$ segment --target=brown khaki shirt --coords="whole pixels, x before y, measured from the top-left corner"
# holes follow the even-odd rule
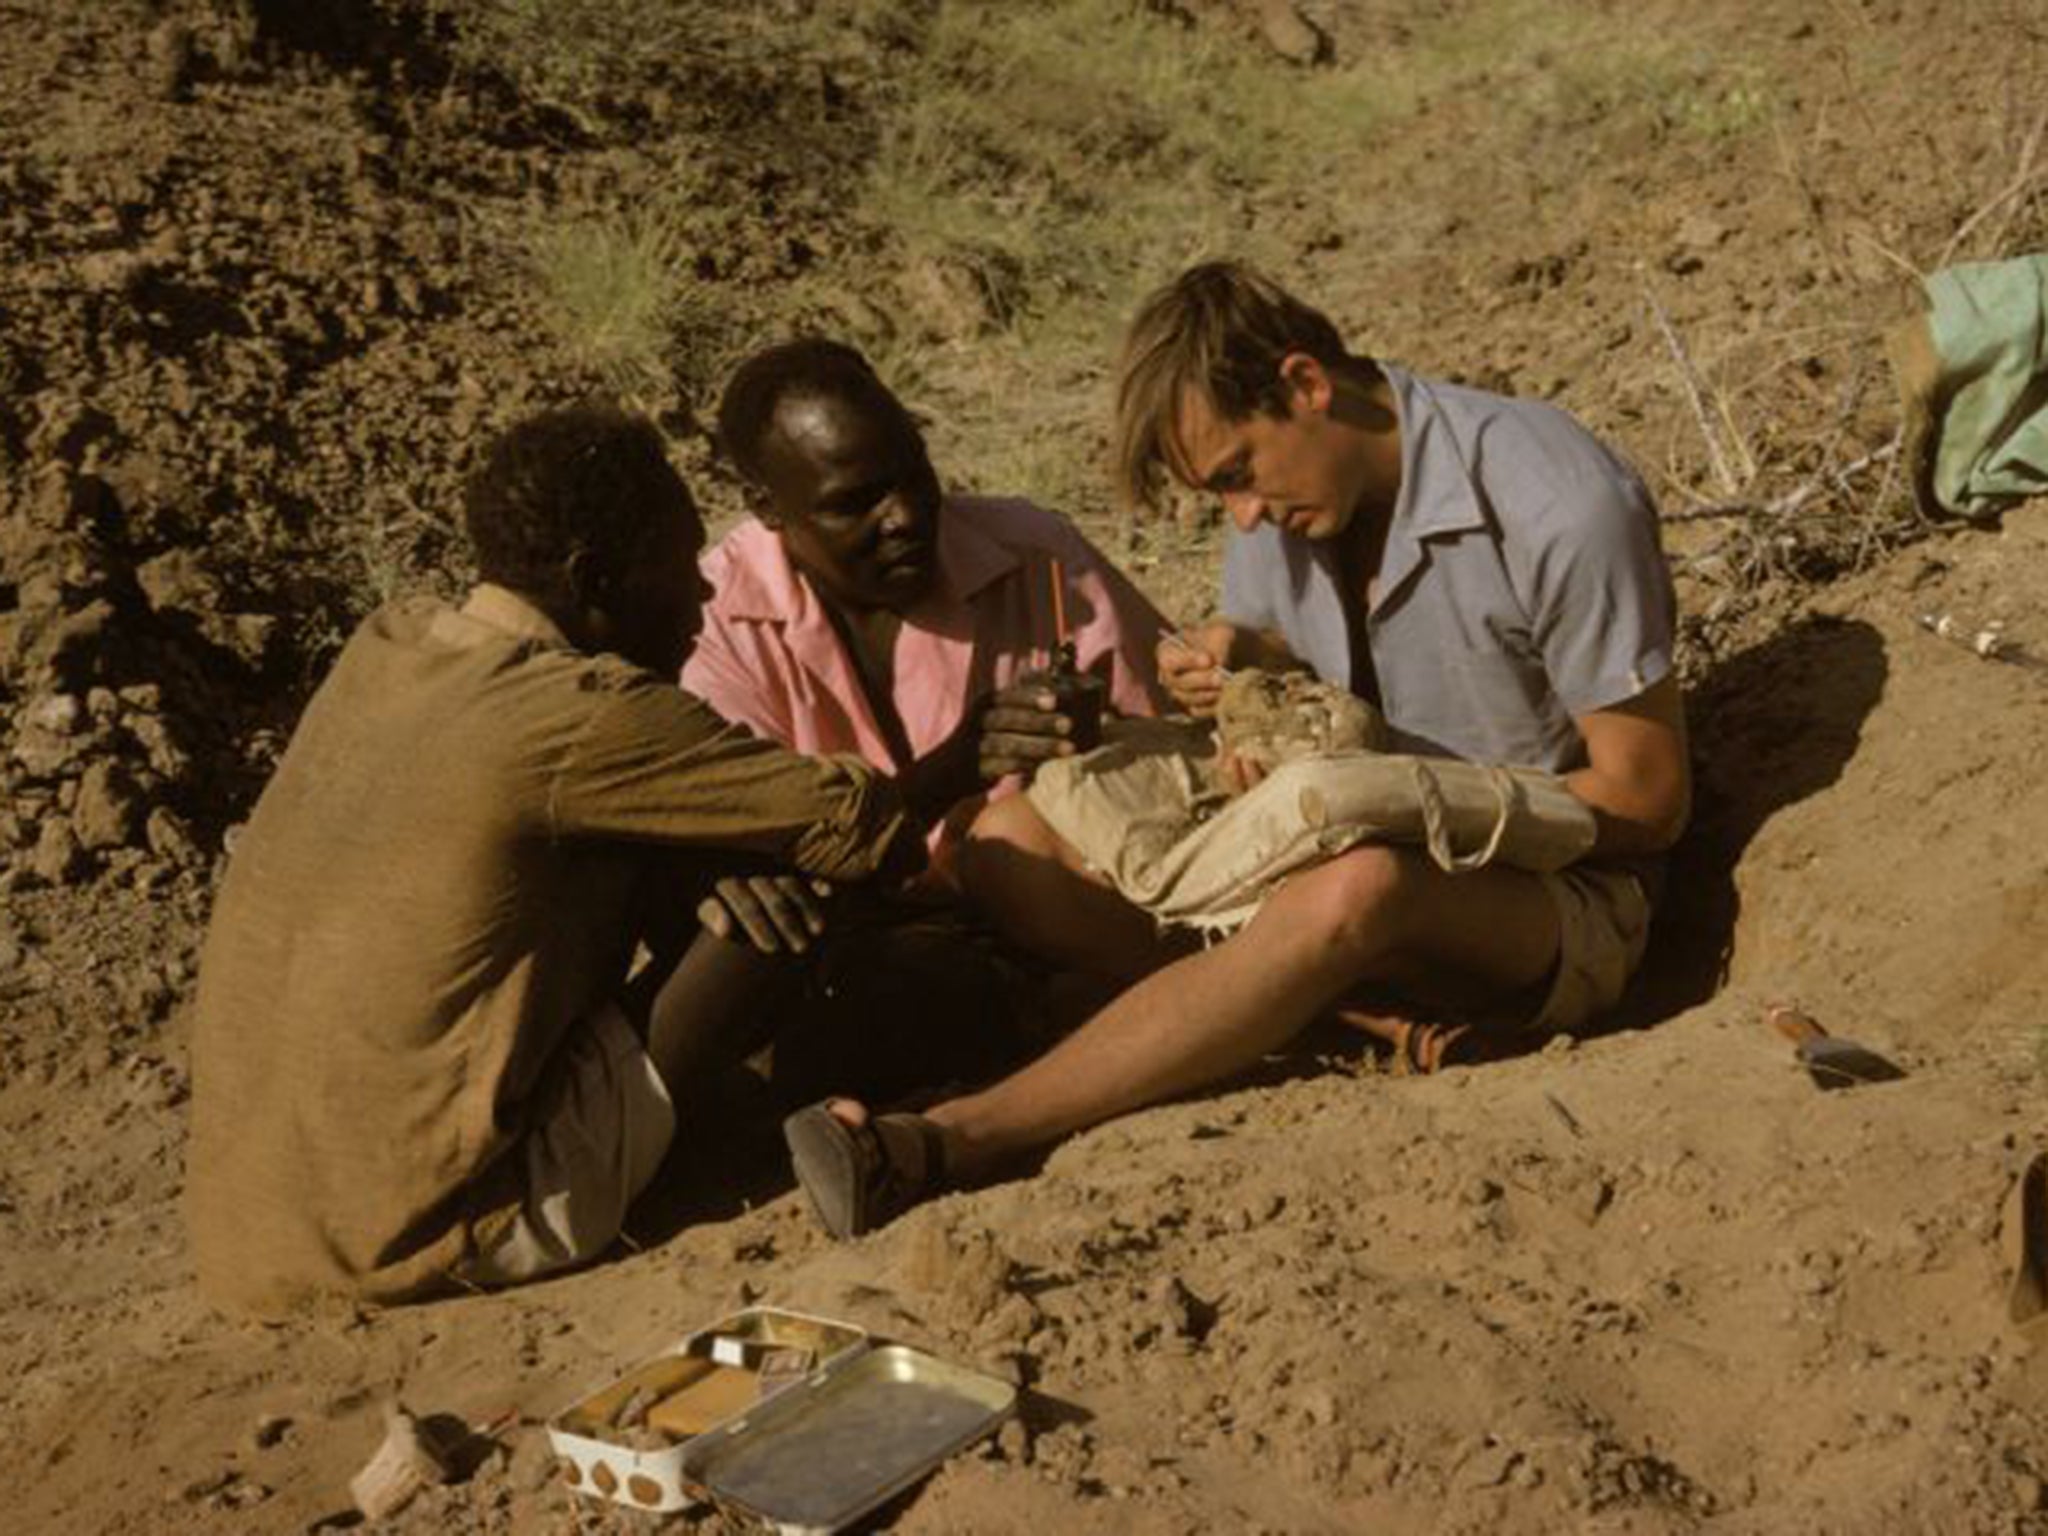
[[[505,589],[482,586],[460,611],[427,599],[393,603],[364,622],[315,696],[235,849],[211,922],[201,970],[193,1044],[194,1101],[187,1213],[202,1288],[227,1306],[273,1315],[323,1293],[393,1300],[430,1291],[469,1250],[473,1181],[521,1135],[528,1099],[565,1034],[620,989],[632,960],[648,883],[690,853],[758,852],[823,877],[851,879],[916,865],[922,839],[888,782],[852,759],[801,757],[730,724],[668,680],[615,657],[578,653],[540,612]]]

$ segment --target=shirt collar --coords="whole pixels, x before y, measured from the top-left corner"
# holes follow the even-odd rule
[[[533,640],[553,648],[570,649],[570,644],[557,625],[537,606],[513,590],[494,583],[482,582],[474,588],[460,610],[463,616],[518,638]]]
[[[992,534],[993,521],[961,514],[957,498],[948,498],[942,517],[939,538],[940,586],[957,601],[965,602],[1021,566],[1021,559],[1015,550]]]
[[[1394,403],[1401,436],[1402,476],[1380,562],[1374,608],[1379,608],[1410,580],[1425,560],[1424,540],[1483,529],[1490,526],[1472,479],[1465,451],[1428,383],[1397,367],[1382,364]]]

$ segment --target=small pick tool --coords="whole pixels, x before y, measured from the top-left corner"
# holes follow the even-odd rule
[[[1818,1087],[1829,1090],[1901,1079],[1907,1074],[1892,1061],[1856,1042],[1831,1036],[1816,1021],[1802,1011],[1786,1005],[1776,1005],[1766,1009],[1765,1022],[1795,1044],[1795,1055]]]

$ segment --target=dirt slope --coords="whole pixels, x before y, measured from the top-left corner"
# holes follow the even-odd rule
[[[706,46],[586,121],[502,79],[463,73],[454,35],[426,9],[216,3],[0,7],[0,693],[0,1487],[0,1530],[158,1533],[330,1529],[389,1395],[476,1421],[543,1416],[577,1388],[743,1299],[822,1310],[1030,1384],[1024,1428],[950,1467],[886,1518],[901,1531],[2048,1531],[2048,1376],[2005,1325],[1996,1210],[2017,1165],[2039,1142],[2048,1038],[2048,673],[1981,659],[1918,622],[1945,613],[2048,655],[2048,504],[2018,509],[1996,530],[1915,531],[1882,461],[1806,509],[1674,523],[1703,794],[1630,1025],[1572,1048],[1427,1080],[1391,1079],[1335,1049],[1279,1062],[1258,1081],[1077,1137],[1032,1177],[944,1200],[864,1243],[834,1248],[813,1233],[765,1138],[686,1151],[742,1170],[643,1223],[641,1253],[526,1293],[254,1330],[212,1317],[192,1292],[179,1213],[187,1004],[216,861],[336,637],[386,591],[461,576],[448,515],[468,452],[511,413],[585,389],[594,371],[552,331],[510,231],[535,208],[581,216],[680,173],[634,147],[657,126],[702,147],[703,282],[762,327],[893,305],[934,281],[855,215],[848,179],[880,140],[932,7],[786,4],[704,20]],[[2046,39],[2031,7],[1780,3],[1596,9],[1634,53],[1599,54],[1574,8],[1494,5],[1495,37],[1459,35],[1455,6],[1310,4],[1337,52],[1406,82],[1403,115],[1377,126],[1343,198],[1246,205],[1246,227],[1370,344],[1415,365],[1559,399],[1630,449],[1676,512],[1723,498],[1766,503],[1884,445],[1895,424],[1875,337],[1902,302],[1899,264],[2038,247],[2048,232],[2034,177]],[[562,1490],[536,1432],[518,1428],[501,1458],[392,1523],[417,1532],[641,1529]],[[1820,1095],[1759,1021],[1782,998],[1900,1061],[1904,1082]],[[1214,581],[1215,531],[1199,519],[1129,532],[1078,506],[1166,604],[1192,616]],[[927,348],[941,458],[975,479],[965,359],[1022,335],[969,322]],[[701,389],[651,401],[714,510],[733,505],[700,435]],[[1757,468],[1726,490],[1646,293],[1700,370],[1719,450]],[[845,13],[829,72],[773,47],[776,26]],[[1099,385],[1051,367],[986,382],[1027,404]],[[1227,6],[1149,6],[1145,14],[1249,48]],[[746,309],[801,286],[809,310]]]

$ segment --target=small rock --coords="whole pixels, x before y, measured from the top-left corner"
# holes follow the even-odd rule
[[[190,766],[190,757],[174,740],[166,723],[157,713],[138,710],[126,716],[122,723],[127,733],[146,755],[150,768],[165,779],[174,780],[182,779]]]
[[[1259,0],[1257,17],[1261,35],[1273,50],[1291,63],[1303,66],[1326,62],[1332,57],[1331,42],[1327,35],[1303,15],[1293,0]]]
[[[102,760],[91,764],[81,777],[71,819],[74,832],[83,848],[96,851],[127,847],[134,840],[143,820],[143,804],[130,778],[117,762]]]
[[[958,1319],[975,1323],[992,1315],[1006,1295],[1013,1263],[992,1232],[985,1229],[956,1235],[953,1245],[953,1264],[945,1294]]]
[[[1159,1302],[1164,1314],[1165,1327],[1168,1334],[1198,1344],[1204,1341],[1217,1321],[1217,1306],[1203,1300],[1190,1290],[1178,1276],[1171,1276],[1160,1287]]]
[[[1005,1422],[995,1437],[995,1447],[1002,1459],[1016,1466],[1030,1466],[1032,1455],[1032,1441],[1028,1430],[1021,1420],[1013,1417]]]
[[[167,100],[181,100],[189,93],[194,59],[193,35],[189,26],[174,18],[165,21],[150,32],[148,39],[149,83],[160,97]]]
[[[1338,1406],[1335,1394],[1329,1388],[1309,1388],[1301,1393],[1298,1402],[1303,1416],[1312,1426],[1327,1427],[1335,1424],[1338,1416]]]
[[[57,778],[74,765],[84,749],[84,742],[74,734],[50,732],[29,721],[13,744],[13,757],[31,777],[41,779]]]
[[[28,859],[28,868],[51,885],[66,885],[83,876],[89,864],[86,854],[68,822],[54,818],[43,823],[37,842]]]
[[[279,621],[272,614],[240,613],[231,616],[226,622],[227,647],[246,660],[258,665],[266,662],[279,629]]]
[[[192,867],[201,861],[200,851],[185,822],[175,811],[159,805],[149,812],[145,827],[145,836],[149,847],[158,857],[181,867]]]
[[[183,610],[204,614],[217,613],[221,597],[220,588],[193,549],[180,547],[173,549],[136,567],[136,578],[154,610]]]
[[[268,1450],[282,1444],[292,1433],[295,1426],[294,1421],[290,1416],[279,1414],[266,1414],[259,1418],[251,1434],[250,1441],[251,1448],[257,1450]]]
[[[77,695],[59,692],[45,695],[31,702],[23,714],[24,724],[54,736],[71,736],[83,728],[88,713]]]
[[[351,1481],[349,1492],[358,1509],[371,1521],[378,1521],[398,1512],[424,1488],[448,1482],[452,1475],[449,1449],[402,1405],[390,1404],[385,1410],[385,1435],[376,1452]]]
[[[1507,1480],[1516,1463],[1521,1460],[1520,1454],[1507,1446],[1495,1443],[1485,1443],[1476,1449],[1460,1467],[1456,1479],[1459,1486],[1472,1489],[1494,1487]]]
[[[239,1475],[234,1469],[230,1468],[188,1481],[177,1490],[175,1497],[177,1501],[195,1504],[211,1498],[229,1486]]]
[[[1683,220],[1674,240],[1679,248],[1690,251],[1706,251],[1714,249],[1728,240],[1733,232],[1729,226],[1708,213],[1695,211]]]
[[[2012,1487],[2015,1505],[2023,1512],[2036,1512],[2048,1505],[2048,1488],[2039,1477],[2029,1473],[2021,1472],[2013,1474]]]

